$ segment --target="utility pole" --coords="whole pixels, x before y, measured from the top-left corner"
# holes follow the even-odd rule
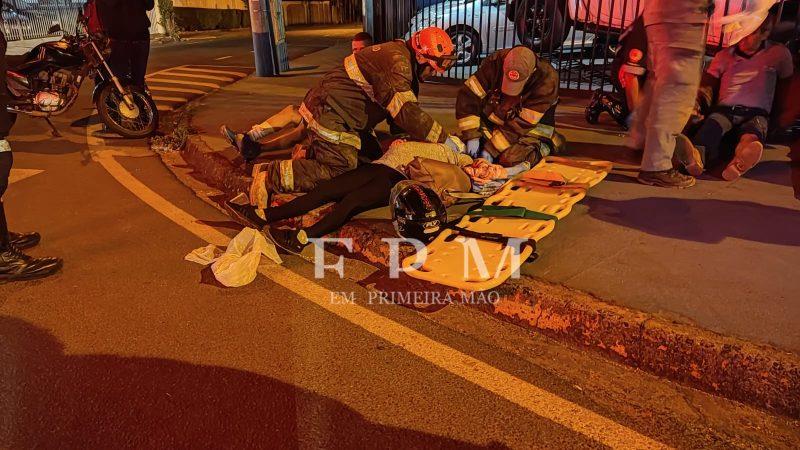
[[[249,7],[253,40],[253,44],[256,72],[257,76],[262,77],[275,76],[279,74],[279,70],[277,62],[277,57],[276,46],[272,29],[272,19],[270,11],[270,4],[269,0],[249,0]]]

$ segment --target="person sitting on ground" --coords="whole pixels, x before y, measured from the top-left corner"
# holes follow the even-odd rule
[[[716,54],[704,75],[697,102],[702,106],[711,105],[717,91],[718,103],[711,108],[712,113],[704,119],[699,129],[691,139],[683,135],[679,135],[676,146],[684,146],[685,151],[676,153],[691,155],[686,161],[681,161],[691,175],[698,176],[721,158],[720,147],[723,137],[733,131],[739,136],[732,159],[722,173],[723,178],[729,181],[737,179],[758,163],[762,156],[771,111],[774,99],[782,99],[793,73],[793,63],[791,54],[785,46],[767,40],[772,29],[774,15],[769,15],[758,29],[734,45]]]
[[[339,229],[353,217],[361,212],[389,205],[391,189],[401,181],[407,179],[405,168],[416,158],[424,158],[456,165],[463,168],[473,182],[473,190],[481,190],[486,183],[498,179],[507,179],[530,168],[529,164],[525,162],[510,168],[506,168],[473,158],[463,153],[464,145],[458,140],[459,152],[446,145],[396,140],[382,157],[371,163],[363,164],[352,171],[344,173],[321,183],[308,193],[280,206],[261,209],[257,206],[240,205],[226,201],[225,207],[235,219],[244,225],[261,229],[280,221],[300,216],[331,202],[335,202],[333,209],[315,224],[302,230],[293,230],[270,227],[268,231],[271,238],[280,249],[298,255],[307,244],[309,238],[319,238]],[[263,205],[268,202],[262,198],[254,198],[251,191],[251,205]]]
[[[467,153],[474,157],[480,157],[507,167],[526,161],[535,164],[544,156],[554,152],[563,144],[563,138],[555,130],[555,108],[558,101],[559,77],[554,68],[546,61],[540,58],[530,48],[519,46],[509,49],[499,50],[485,59],[475,74],[469,77],[459,91],[456,103],[456,115],[459,129],[467,146]]]
[[[640,100],[640,94],[645,84],[647,71],[646,67],[647,43],[643,18],[639,16],[625,31],[621,36],[619,46],[611,65],[611,82],[615,92],[608,93],[599,89],[594,92],[589,105],[586,109],[585,116],[588,123],[596,124],[601,113],[606,111],[623,129],[627,130],[630,119]]]
[[[357,53],[365,48],[373,45],[373,38],[371,34],[367,32],[360,32],[353,36],[351,43],[351,49],[352,53]]]
[[[305,148],[309,142],[305,126],[301,117],[299,105],[289,105],[278,113],[255,125],[248,131],[244,133],[236,132],[224,124],[221,128],[221,132],[231,145],[237,148],[246,161],[252,161],[263,153],[283,150],[295,146],[291,159],[301,159],[306,157]],[[353,54],[373,45],[373,39],[370,33],[364,32],[359,32],[351,39],[351,49]],[[365,153],[377,157],[376,147],[380,146],[369,133],[360,133],[363,148],[368,147]]]

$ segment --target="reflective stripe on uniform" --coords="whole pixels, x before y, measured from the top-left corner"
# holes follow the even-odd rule
[[[390,114],[392,118],[395,118],[400,112],[403,106],[408,102],[417,102],[417,98],[412,91],[405,91],[401,92],[395,93],[388,105],[387,110]]]
[[[293,171],[292,160],[281,160],[280,163],[279,170],[282,187],[284,192],[290,192],[294,191],[294,181]]]
[[[377,102],[374,96],[374,91],[371,85],[367,81],[360,69],[355,58],[355,54],[351,54],[344,59],[344,66],[349,78],[364,91],[371,100]]]
[[[520,116],[522,119],[532,124],[536,124],[540,121],[543,116],[543,114],[536,111],[532,109],[527,108],[523,108],[521,111]]]
[[[318,123],[313,116],[304,103],[302,103],[299,109],[299,113],[306,123],[309,130],[321,138],[333,144],[343,144],[351,146],[357,149],[361,149],[361,142],[360,137],[356,134],[352,133],[335,131],[327,128]]]
[[[490,140],[490,141],[495,148],[496,149],[501,152],[509,148],[510,144],[509,142],[500,129],[494,131]]]
[[[476,77],[473,75],[467,79],[465,83],[470,90],[477,96],[482,99],[487,95],[483,87]]]
[[[550,139],[552,138],[555,131],[555,129],[553,126],[542,124],[538,124],[528,132],[528,135]]]
[[[436,143],[439,139],[442,132],[442,126],[438,122],[434,121],[429,132],[426,137],[425,140],[429,142]]]
[[[488,118],[490,121],[498,125],[503,125],[504,123],[505,122],[493,113],[492,112]]]
[[[466,131],[475,129],[480,127],[480,117],[473,115],[467,116],[458,120],[458,127],[460,131]]]
[[[3,139],[1,140],[0,141],[0,152],[11,152],[12,150],[10,144],[7,140]]]

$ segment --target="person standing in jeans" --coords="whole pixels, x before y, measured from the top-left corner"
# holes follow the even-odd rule
[[[682,188],[693,186],[695,181],[694,177],[682,174],[673,168],[672,158],[675,153],[676,140],[691,115],[700,81],[706,38],[706,27],[714,5],[713,0],[651,0],[644,3],[643,15],[648,45],[648,76],[643,99],[635,115],[631,129],[631,142],[644,142],[644,151],[638,181],[648,185]],[[685,166],[699,161],[699,154],[684,154],[680,151],[676,156]]]
[[[5,37],[0,28],[0,282],[29,280],[46,277],[55,273],[62,267],[62,261],[57,258],[32,258],[21,251],[39,244],[40,235],[34,232],[24,233],[9,232],[8,228],[2,198],[9,184],[10,172],[13,162],[13,158],[10,145],[6,139],[13,124],[13,118],[6,108],[8,102],[6,73],[7,65],[5,56],[7,45]]]
[[[111,54],[109,62],[114,73],[121,78],[129,78],[133,84],[144,87],[146,71],[150,49],[150,35],[149,28],[151,24],[146,13],[154,8],[154,0],[98,0],[98,7],[102,25],[105,33],[110,39]]]

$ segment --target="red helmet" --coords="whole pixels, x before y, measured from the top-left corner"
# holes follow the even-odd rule
[[[443,30],[437,27],[428,27],[414,33],[411,37],[411,45],[417,55],[425,58],[432,67],[439,73],[443,73],[452,66],[456,59],[454,55],[455,48],[449,35]]]

